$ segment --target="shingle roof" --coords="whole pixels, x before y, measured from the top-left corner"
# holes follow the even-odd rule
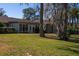
[[[6,23],[10,22],[14,22],[20,20],[22,19],[19,19],[15,18],[4,16],[0,16],[0,22]]]
[[[40,22],[40,20],[29,20],[16,18],[4,16],[0,16],[0,22],[7,23],[26,23],[39,24]],[[44,20],[44,24],[48,24],[52,23],[52,21],[46,20]]]

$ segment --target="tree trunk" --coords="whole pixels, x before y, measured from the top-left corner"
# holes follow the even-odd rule
[[[68,39],[67,28],[67,18],[68,20],[67,11],[67,3],[64,3],[65,15],[64,23],[64,27],[63,31],[64,29],[63,34],[63,38],[64,40],[68,40],[69,38]]]
[[[64,25],[60,26],[61,24],[60,22],[58,26],[59,27],[58,32],[58,39],[64,40],[68,40],[67,27],[67,4],[66,3],[62,4],[64,5],[64,11],[65,9],[64,18],[62,24]],[[63,16],[63,15],[62,14],[62,16]],[[61,19],[62,19],[62,18],[61,17]],[[61,28],[62,27],[64,28]]]
[[[40,37],[44,37],[45,35],[44,36],[43,24],[43,3],[41,3],[40,6]]]
[[[77,32],[75,33],[78,33],[78,18],[77,16],[76,26],[75,24]]]
[[[62,38],[63,36],[62,35],[63,31],[61,30],[60,23],[57,27],[57,39],[61,39],[60,40],[64,38]]]

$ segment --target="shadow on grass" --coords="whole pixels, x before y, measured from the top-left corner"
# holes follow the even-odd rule
[[[79,45],[76,45],[72,46],[68,46],[64,48],[59,48],[57,49],[64,50],[71,51],[76,53],[79,54]]]
[[[66,41],[70,42],[79,43],[79,38],[70,37],[69,40]],[[58,40],[56,36],[46,36],[43,38],[53,39]],[[63,41],[65,41],[64,39]]]
[[[78,43],[79,43],[79,38],[71,38],[67,41]]]
[[[79,56],[79,45],[76,45],[72,46],[66,46],[63,48],[57,48],[61,50],[71,51],[78,54]],[[76,38],[72,37],[66,42],[70,42],[79,43],[79,38]],[[58,40],[57,37],[52,35],[53,36],[45,36],[45,38],[56,40]],[[64,41],[64,40],[63,39],[63,41]]]

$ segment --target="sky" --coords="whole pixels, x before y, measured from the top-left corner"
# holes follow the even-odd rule
[[[35,8],[35,4],[32,3],[28,5],[24,4],[16,3],[0,3],[0,8],[2,8],[6,11],[6,15],[10,16],[9,17],[22,18],[23,16],[22,10],[25,8],[31,7]]]
[[[19,18],[23,18],[23,15],[22,10],[25,8],[31,7],[36,8],[36,5],[38,4],[30,3],[28,4],[30,5],[25,4],[15,3],[0,3],[0,8],[2,8],[6,11],[6,15],[8,15],[10,17]]]

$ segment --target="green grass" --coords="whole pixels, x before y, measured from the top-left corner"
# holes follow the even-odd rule
[[[22,56],[31,55],[35,56],[33,55],[38,56],[76,56],[77,55],[78,56],[79,55],[79,51],[75,51],[71,48],[74,48],[78,50],[79,46],[79,43],[69,42],[58,40],[53,39],[43,38],[39,37],[39,35],[37,34],[0,34],[0,55],[5,55],[3,56],[7,55],[8,57],[8,55],[12,56],[10,55],[19,56],[17,55]],[[79,35],[77,36],[78,38],[79,36]]]

